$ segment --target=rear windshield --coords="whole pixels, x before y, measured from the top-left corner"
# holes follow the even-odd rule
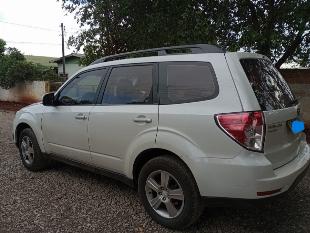
[[[240,61],[254,92],[259,103],[263,111],[273,110],[285,108],[293,106],[297,103],[296,99],[290,88],[277,69],[273,65],[271,61],[264,59],[241,59]]]

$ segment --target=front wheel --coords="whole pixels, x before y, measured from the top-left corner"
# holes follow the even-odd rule
[[[138,182],[138,191],[142,202],[146,210],[155,221],[167,227],[175,229],[183,229],[194,223],[201,215],[203,208],[201,198],[195,181],[189,169],[180,161],[171,156],[161,156],[150,160],[143,167],[139,175]]]
[[[23,130],[22,131],[19,138],[19,147],[20,155],[23,165],[29,170],[34,171],[38,171],[43,169],[47,167],[50,163],[50,161],[46,158],[44,156],[40,149],[38,142],[34,133],[31,128],[27,128]]]

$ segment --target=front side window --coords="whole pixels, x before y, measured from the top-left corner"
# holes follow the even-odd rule
[[[151,104],[153,92],[152,93],[153,69],[153,65],[138,65],[140,66],[117,67],[113,68],[107,83],[104,94],[102,103],[110,105],[131,104]]]
[[[160,104],[174,104],[194,102],[206,100],[211,99],[216,97],[218,93],[218,86],[215,74],[211,64],[207,62],[169,62],[161,64],[161,68],[165,77],[164,77],[160,86]]]
[[[96,99],[96,95],[99,87],[100,82],[105,73],[105,69],[100,70],[95,70],[83,73],[74,78],[60,93],[58,99],[58,105],[84,105],[95,104]]]
[[[240,62],[245,72],[260,105],[262,110],[264,111],[280,109],[290,107],[296,104],[296,100],[290,88],[277,69],[273,66],[272,62],[265,59],[241,59]]]

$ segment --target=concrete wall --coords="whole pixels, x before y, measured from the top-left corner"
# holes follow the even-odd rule
[[[49,87],[48,82],[42,81],[36,81],[32,82],[27,82],[24,84],[17,84],[15,87],[8,90],[2,89],[0,86],[0,101],[20,102],[23,103],[32,103],[37,102],[42,100],[42,96],[46,93],[49,92]]]

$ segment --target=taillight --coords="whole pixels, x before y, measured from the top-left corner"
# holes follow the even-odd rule
[[[254,112],[243,112],[237,113],[219,114],[215,116],[217,123],[224,132],[233,139],[241,145],[247,149],[256,151],[263,152],[264,136],[264,119],[262,111],[256,111]]]

